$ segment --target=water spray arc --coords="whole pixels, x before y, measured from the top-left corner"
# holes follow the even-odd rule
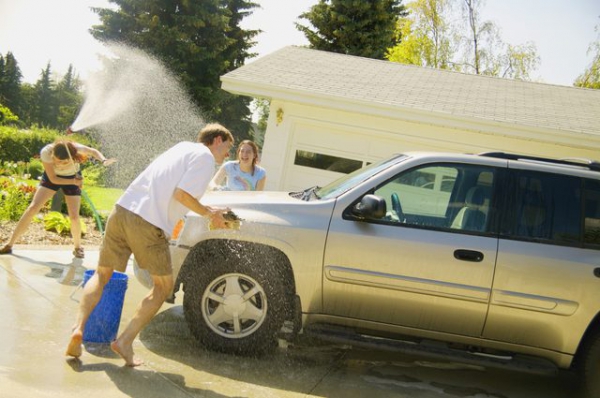
[[[111,55],[103,58],[103,68],[89,76],[85,84],[85,101],[71,128],[74,131],[88,130],[100,143],[104,152],[119,160],[119,168],[110,172],[109,183],[115,187],[125,187],[141,172],[154,157],[180,141],[195,141],[199,131],[205,124],[200,111],[192,102],[187,93],[177,79],[161,62],[138,49],[119,44],[109,43],[105,47]]]

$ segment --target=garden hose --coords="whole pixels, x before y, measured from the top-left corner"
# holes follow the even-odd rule
[[[97,226],[101,234],[103,235],[104,233],[102,222],[101,218],[91,200],[85,191],[86,190],[81,189],[81,195],[88,203],[89,204],[93,214],[95,221],[96,219]]]

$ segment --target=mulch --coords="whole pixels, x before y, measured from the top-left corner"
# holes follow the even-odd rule
[[[25,234],[19,238],[15,245],[29,245],[60,246],[62,245],[69,246],[73,245],[70,233],[60,235],[54,231],[46,231],[42,222],[37,222],[33,221],[29,226]],[[82,246],[89,247],[100,246],[102,239],[102,235],[97,227],[95,220],[92,218],[82,218],[86,225],[87,231],[82,237]],[[3,245],[8,242],[16,226],[17,222],[13,221],[0,221],[0,244]]]

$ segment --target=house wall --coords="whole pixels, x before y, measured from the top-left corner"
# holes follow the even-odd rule
[[[559,158],[574,157],[593,159],[597,157],[598,144],[590,145],[583,137],[559,131],[546,131],[533,127],[459,119],[451,115],[437,116],[430,113],[365,107],[363,112],[341,110],[318,106],[305,105],[273,99],[271,103],[270,114],[261,157],[261,164],[267,171],[266,189],[291,191],[303,189],[315,185],[322,186],[344,174],[294,164],[297,150],[357,160],[367,164],[400,152],[422,150],[476,153],[488,151],[500,151]]]

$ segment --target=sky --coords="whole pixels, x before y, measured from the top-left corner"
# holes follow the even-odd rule
[[[99,66],[97,54],[103,52],[103,47],[89,34],[88,29],[99,22],[97,15],[89,7],[112,7],[108,0],[0,0],[0,53],[4,56],[10,51],[14,55],[23,74],[23,81],[33,83],[39,79],[41,73],[50,61],[51,70],[63,76],[71,63],[76,71],[83,80]],[[491,20],[501,29],[501,36],[504,42],[516,45],[534,42],[541,60],[540,68],[532,74],[534,80],[552,84],[569,85],[591,64],[592,55],[586,53],[590,43],[598,39],[598,33],[595,28],[600,22],[600,0],[487,0],[483,13],[484,18]],[[306,45],[307,41],[302,33],[295,28],[295,21],[307,25],[307,20],[298,20],[298,16],[316,4],[319,0],[253,0],[262,6],[243,22],[243,27],[249,29],[260,29],[264,32],[256,37],[257,45],[253,50],[261,57],[288,45]]]

